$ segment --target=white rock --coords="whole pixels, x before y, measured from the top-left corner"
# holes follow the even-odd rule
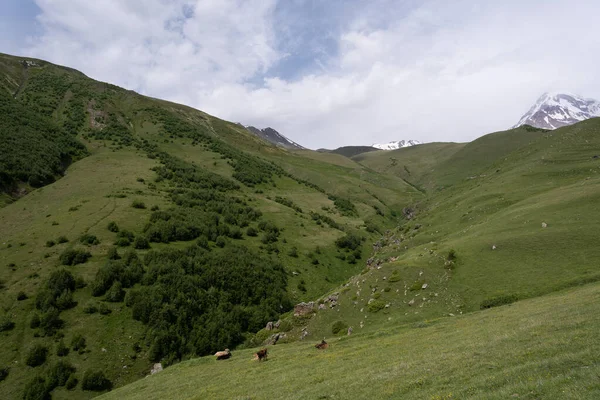
[[[428,286],[428,284],[426,283],[424,283],[421,288],[422,289],[426,289]]]
[[[544,222],[542,222],[542,228],[547,228],[547,224]]]

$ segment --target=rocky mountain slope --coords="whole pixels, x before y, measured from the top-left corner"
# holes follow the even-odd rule
[[[587,99],[574,94],[560,93],[544,93],[536,102],[526,114],[522,116],[518,123],[514,127],[525,125],[530,125],[539,128],[550,130],[569,125],[588,119],[600,116],[600,102],[593,99]]]
[[[262,129],[257,128],[253,126],[246,126],[246,129],[250,132],[263,139],[275,145],[286,149],[297,150],[306,149],[302,146],[286,137],[274,129],[269,127]]]

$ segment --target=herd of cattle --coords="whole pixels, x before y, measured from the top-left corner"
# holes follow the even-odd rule
[[[268,348],[263,348],[254,354],[254,360],[263,361],[267,361],[268,352]],[[224,351],[220,351],[214,354],[217,360],[223,360],[228,359],[233,355],[229,349],[225,349]],[[323,339],[321,342],[315,345],[315,349],[316,348],[320,350],[324,350],[328,348],[328,343]]]

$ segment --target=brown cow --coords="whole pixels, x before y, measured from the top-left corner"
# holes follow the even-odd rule
[[[231,353],[229,349],[225,349],[224,351],[220,351],[216,353],[215,354],[217,360],[222,360],[227,359],[231,357]]]
[[[321,350],[327,349],[328,347],[328,343],[324,340],[322,340],[322,342],[314,346],[318,349]]]
[[[257,359],[259,361],[265,361],[267,360],[268,352],[267,348],[266,348],[259,350],[255,355],[255,359]]]

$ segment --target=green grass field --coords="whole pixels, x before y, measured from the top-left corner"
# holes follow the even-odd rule
[[[411,324],[383,323],[377,331],[329,339],[330,349],[320,351],[314,348],[314,340],[269,347],[269,360],[261,363],[251,360],[254,349],[236,351],[230,360],[217,361],[211,356],[184,362],[155,375],[104,395],[101,399],[330,399],[464,399],[468,398],[487,399],[594,399],[600,397],[600,345],[598,330],[600,326],[600,285],[592,284],[587,286],[494,309],[461,316],[434,319]]]

